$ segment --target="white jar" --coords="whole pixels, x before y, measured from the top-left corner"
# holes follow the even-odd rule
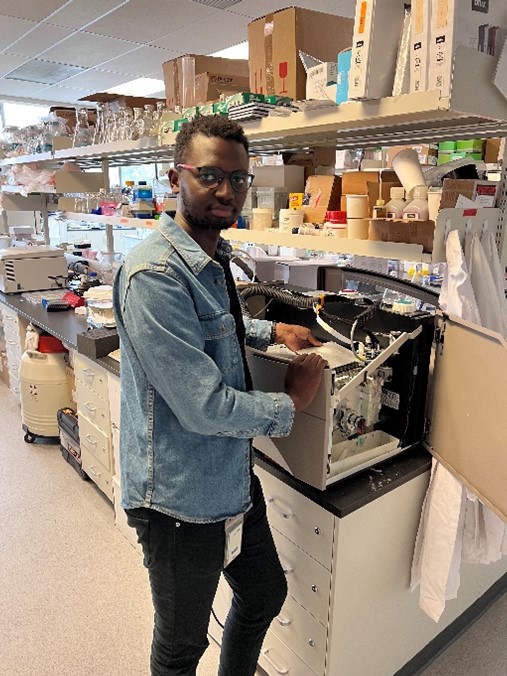
[[[428,220],[428,202],[427,198],[428,190],[425,185],[419,185],[414,187],[413,192],[413,198],[411,202],[404,207],[403,212],[403,220],[411,221],[412,220]]]
[[[403,216],[403,211],[407,203],[404,198],[405,196],[405,192],[403,187],[392,187],[390,190],[390,199],[386,206],[386,218],[391,219],[401,219]]]
[[[292,232],[293,228],[299,228],[303,224],[304,214],[303,210],[297,209],[280,209],[279,216],[279,228],[281,231]]]
[[[353,219],[361,219],[369,217],[369,203],[367,195],[346,195],[346,207],[347,217]]]
[[[250,229],[255,230],[261,230],[270,229],[272,226],[273,214],[273,210],[270,208],[252,208],[252,218],[250,224]]]

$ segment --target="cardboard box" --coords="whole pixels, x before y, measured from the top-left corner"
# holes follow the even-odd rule
[[[108,103],[110,110],[116,110],[122,107],[128,107],[132,108],[139,107],[143,108],[146,105],[152,105],[156,106],[156,104],[163,101],[163,99],[150,97],[139,97],[115,94],[107,92],[99,92],[80,99],[80,101],[90,101],[100,103]]]
[[[414,149],[418,154],[419,161],[421,165],[437,165],[438,149],[438,144],[431,143],[429,144],[422,144],[406,146],[393,146],[388,149],[387,162],[388,166],[392,168],[392,162],[395,155],[402,150],[407,149]]]
[[[472,179],[452,179],[444,178],[443,183],[442,196],[440,204],[440,209],[449,208],[455,208],[459,194],[477,203],[477,207],[494,207],[497,199],[499,183],[492,181],[484,181]]]
[[[247,91],[249,86],[249,76],[228,75],[208,73],[202,73],[195,76],[195,101],[196,105],[204,104],[210,101],[216,100],[223,94],[227,94]]]
[[[353,20],[351,19],[300,8],[290,7],[267,15],[251,22],[248,26],[250,81],[250,91],[262,93],[286,95],[296,100],[306,98],[306,73],[299,55],[300,50],[324,62],[335,62],[339,51],[352,47]]]
[[[390,200],[390,192],[391,188],[399,185],[399,183],[394,184],[386,181],[382,181],[382,184],[378,183],[367,182],[367,191],[369,202],[370,215],[373,215],[373,208],[379,198],[383,199],[386,205]]]
[[[308,177],[306,182],[302,206],[301,207],[304,213],[304,221],[314,223],[324,223],[327,211],[339,209],[341,190],[341,180],[339,176],[315,175]]]
[[[337,62],[324,62],[308,69],[307,73],[306,90],[306,99],[321,99],[325,100],[329,98],[325,90],[328,85],[336,84],[337,80]],[[331,100],[335,100],[336,94],[335,95]]]
[[[252,172],[255,176],[254,183],[254,187],[265,187],[284,188],[291,192],[303,192],[305,184],[304,173],[304,167],[292,165],[291,166],[283,165],[266,165],[253,168]]]
[[[490,163],[494,164],[498,163],[500,155],[500,151],[502,139],[498,138],[492,138],[490,139],[486,139],[485,145],[484,156],[484,160],[486,163]]]
[[[376,219],[372,219],[370,222],[368,239],[375,241],[393,242],[400,243],[418,244],[422,246],[424,252],[431,253],[433,249],[434,232],[435,226],[434,221],[411,221],[409,222],[396,220]]]
[[[428,89],[439,89],[442,97],[450,96],[453,62],[456,51],[460,46],[466,46],[490,55],[497,62],[504,42],[507,26],[507,0],[431,0],[431,34],[429,58],[429,76]]]
[[[404,0],[362,0],[356,3],[356,12],[355,16],[351,66],[349,77],[349,99],[378,99],[392,95],[399,39],[402,32],[404,16]]]
[[[194,77],[200,74],[211,73],[216,76],[234,76],[248,78],[249,74],[249,70],[248,61],[244,59],[230,59],[199,55],[187,55],[194,59]],[[168,108],[172,109],[183,104],[183,56],[166,62],[162,66],[165,85],[166,103]],[[193,105],[194,102],[190,101],[185,105]]]
[[[77,193],[88,192],[97,193],[104,188],[105,184],[103,172],[66,171],[55,171],[55,191],[61,193]]]
[[[426,91],[428,88],[428,78],[430,35],[430,20],[431,0],[412,0],[411,23],[410,54],[410,92]]]
[[[353,194],[368,194],[368,183],[380,183],[380,171],[348,171],[343,173],[342,178],[342,195]],[[401,185],[395,172],[391,170],[381,170],[382,181],[396,186]]]

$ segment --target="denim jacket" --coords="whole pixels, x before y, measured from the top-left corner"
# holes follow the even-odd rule
[[[294,413],[294,404],[287,394],[245,391],[244,367],[233,316],[229,313],[229,300],[223,266],[210,258],[194,240],[165,213],[158,229],[132,250],[116,277],[114,288],[114,303],[121,348],[121,403],[120,456],[123,508],[148,507],[186,521],[205,523],[222,520],[245,511],[250,507],[250,439],[256,435],[285,436],[291,431]],[[271,330],[271,321],[245,319],[247,344],[258,349],[267,349]],[[230,246],[221,238],[216,252],[219,257],[230,255]]]

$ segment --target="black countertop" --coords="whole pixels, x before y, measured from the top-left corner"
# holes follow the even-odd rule
[[[72,309],[58,312],[49,312],[40,305],[24,300],[20,294],[6,294],[0,291],[0,301],[40,328],[61,340],[68,348],[77,349],[77,335],[87,331],[88,327],[85,315],[78,315]],[[94,359],[110,372],[119,375],[119,362],[109,357]]]
[[[316,489],[296,479],[261,453],[255,450],[255,463],[277,478],[340,518],[345,517],[418,476],[431,469],[431,454],[420,445],[416,445],[378,464],[339,481],[329,487],[324,492]]]
[[[299,481],[261,454],[256,451],[256,463],[281,480],[338,517],[342,518],[427,471],[431,468],[431,455],[420,446],[415,446],[373,467],[346,478],[334,484],[325,491],[320,491]],[[40,306],[22,299],[19,294],[5,294],[0,291],[0,301],[36,325],[58,338],[70,348],[77,349],[77,335],[87,330],[88,326],[84,315],[76,315],[73,310],[58,312],[48,312]],[[93,360],[109,371],[119,376],[120,364],[109,356]]]

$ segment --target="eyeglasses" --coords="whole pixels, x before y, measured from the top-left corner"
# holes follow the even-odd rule
[[[223,181],[228,176],[232,189],[236,192],[240,193],[245,192],[251,187],[254,179],[254,175],[244,171],[239,171],[227,172],[218,167],[208,166],[197,167],[187,164],[178,164],[175,168],[181,168],[193,172],[197,171],[198,173],[196,177],[203,186],[208,189],[216,189]]]

